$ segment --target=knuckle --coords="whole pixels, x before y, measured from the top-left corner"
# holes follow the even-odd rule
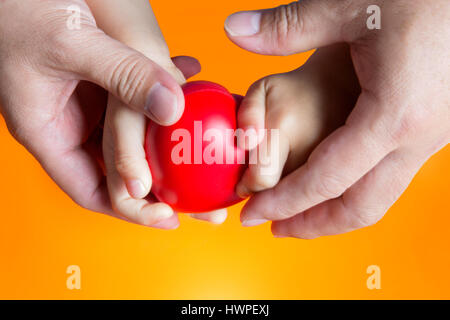
[[[360,137],[360,143],[363,143],[368,149],[373,147],[373,150],[378,150],[386,152],[391,151],[397,147],[399,143],[398,137],[396,133],[396,125],[389,116],[385,116],[386,112],[384,110],[384,106],[380,108],[380,112],[372,117],[368,117],[368,123],[363,127],[363,131],[357,131],[360,130],[359,124],[347,122],[347,126],[358,132],[362,133]]]
[[[389,97],[378,102],[380,107],[375,115],[369,123],[369,131],[372,137],[383,140],[385,148],[394,148],[417,137],[417,135],[429,129],[432,125],[432,119],[434,119],[433,110],[422,104],[410,100],[402,101],[394,97]]]
[[[116,92],[125,103],[130,104],[137,100],[138,95],[144,88],[150,75],[152,74],[152,70],[143,58],[144,56],[137,52],[126,56],[117,62],[110,72],[110,87],[115,89]]]
[[[393,121],[394,123],[392,126],[391,135],[394,141],[400,144],[411,139],[418,133],[423,130],[427,123],[427,115],[420,111],[416,108],[408,108],[408,112],[400,117],[400,118]]]
[[[141,214],[144,208],[147,204],[145,201],[136,200],[128,197],[129,196],[118,196],[112,197],[111,195],[111,206],[114,212],[118,215],[128,220],[133,221],[137,223],[144,224],[148,222],[146,216]]]
[[[71,41],[69,39],[70,33],[66,26],[66,19],[63,14],[56,14],[54,12],[50,13],[43,14],[46,18],[47,26],[44,36],[46,40],[50,45],[49,47],[56,48],[64,48],[68,47]]]
[[[290,79],[288,73],[278,73],[280,74],[276,74],[270,75],[262,79],[264,81],[263,85],[265,90],[269,95],[272,91],[277,91],[282,89],[292,83],[292,79]]]
[[[330,173],[322,173],[319,177],[315,186],[311,191],[312,192],[319,196],[323,199],[333,199],[338,197],[342,195],[346,189],[346,185],[345,181],[341,178],[334,174]]]
[[[260,79],[252,84],[248,89],[243,101],[238,109],[238,121],[244,120],[245,121],[249,120],[253,120],[258,113],[260,113],[259,107],[261,104],[259,99],[261,95],[266,95],[267,88],[267,84],[270,77],[266,77],[261,79]]]
[[[292,41],[294,36],[299,37],[303,33],[304,25],[303,15],[300,14],[300,7],[302,6],[301,2],[295,2],[290,4],[277,7],[274,11],[272,18],[273,19],[272,24],[274,39],[273,38],[274,44],[279,50],[281,54],[290,54],[291,47]]]
[[[114,197],[110,195],[111,206],[114,212],[119,215],[124,217],[127,216],[124,211],[124,207],[123,204],[124,200],[123,200],[118,197]]]
[[[279,205],[274,207],[272,215],[275,217],[279,220],[283,220],[288,219],[297,214],[299,212],[296,208],[296,204],[294,203],[282,203]]]
[[[115,156],[115,160],[114,162],[116,169],[119,173],[119,174],[124,175],[130,174],[130,172],[134,169],[136,161],[136,157],[132,155],[124,152],[117,152]]]
[[[333,18],[337,20],[342,22],[338,30],[340,34],[342,39],[346,42],[351,42],[355,40],[355,37],[358,37],[365,29],[366,24],[365,21],[366,17],[365,12],[367,7],[362,6],[357,2],[350,0],[339,0],[331,2],[331,12],[333,12]]]
[[[344,213],[348,220],[349,229],[354,230],[374,225],[383,217],[383,213],[388,209],[384,210],[381,206],[377,205],[368,206],[368,205],[360,201],[354,202],[350,205],[347,202],[345,195],[342,198],[342,206],[344,210]]]
[[[95,24],[88,15],[82,14],[80,18],[82,26],[82,31],[75,31],[68,29],[66,25],[67,17],[62,14],[59,14],[54,17],[50,17],[51,21],[48,24],[47,33],[45,34],[45,38],[47,51],[46,52],[49,59],[54,62],[60,64],[70,64],[73,60],[74,51],[89,46],[94,45],[103,34],[100,30],[96,28]]]
[[[378,215],[371,211],[367,210],[360,210],[356,212],[352,214],[351,213],[350,222],[351,228],[356,229],[358,229],[374,225],[378,222],[380,221],[381,217],[382,216]]]
[[[135,201],[131,199],[126,199],[113,198],[111,201],[113,209],[116,213],[128,219],[132,219],[136,222],[145,224],[145,219],[140,213],[144,205],[142,203]]]
[[[270,78],[270,76],[268,76],[260,79],[253,83],[249,88],[247,92],[246,97],[252,96],[259,92],[265,92],[266,86],[267,88],[267,83]]]

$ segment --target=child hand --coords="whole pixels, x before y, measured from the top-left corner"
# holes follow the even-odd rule
[[[256,147],[248,144],[245,148],[251,149],[249,159],[257,159],[256,163],[251,162],[236,189],[237,193],[242,197],[247,197],[253,193],[274,187],[279,181],[281,177],[293,171],[305,163],[312,150],[329,134],[344,123],[352,108],[360,90],[355,74],[347,66],[351,63],[349,49],[344,45],[335,45],[315,53],[303,67],[287,73],[271,75],[260,80],[253,84],[248,91],[238,111],[238,123],[240,128],[247,130],[252,128],[256,130],[265,129],[265,134],[258,134],[259,140],[265,139]],[[248,226],[256,224],[251,222]],[[260,223],[265,221],[256,221]]]

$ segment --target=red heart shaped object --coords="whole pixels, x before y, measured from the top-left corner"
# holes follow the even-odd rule
[[[159,201],[166,203],[179,212],[197,213],[210,211],[230,206],[242,200],[235,194],[235,187],[242,175],[246,167],[245,162],[246,155],[245,151],[237,147],[235,142],[236,114],[240,98],[234,97],[223,87],[215,83],[203,81],[196,81],[184,84],[183,89],[185,97],[185,111],[181,118],[176,124],[166,127],[150,122],[147,131],[145,147],[147,158],[153,178],[152,191]]]

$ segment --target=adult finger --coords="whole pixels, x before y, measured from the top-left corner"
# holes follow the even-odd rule
[[[286,55],[301,52],[331,44],[353,40],[364,30],[365,24],[356,22],[354,17],[363,17],[363,13],[359,14],[363,6],[352,1],[304,0],[294,2],[271,9],[252,11],[246,11],[235,13],[228,17],[225,23],[225,29],[230,40],[242,48],[256,53],[274,55]]]
[[[132,109],[146,115],[154,121],[163,125],[169,125],[175,123],[181,116],[184,110],[184,97],[181,89],[176,79],[161,67],[142,54],[98,31],[92,32],[77,49],[77,60],[61,61],[72,71],[77,74],[83,79],[98,84],[111,93]]]
[[[344,193],[341,197],[327,201],[316,206],[287,220],[277,221],[272,224],[272,233],[278,237],[295,237],[305,239],[310,239],[322,236],[340,234],[372,225],[378,222],[404,191],[424,161],[420,161],[401,151],[394,151],[384,159],[378,165]]]

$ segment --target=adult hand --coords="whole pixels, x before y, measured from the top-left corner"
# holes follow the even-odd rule
[[[231,40],[239,46],[250,51],[263,54],[286,55],[342,42],[349,43],[354,68],[361,88],[361,94],[345,124],[330,135],[311,154],[306,164],[287,176],[275,187],[253,196],[243,209],[241,220],[248,225],[255,225],[254,221],[274,220],[272,231],[275,236],[282,237],[289,236],[307,239],[346,232],[376,223],[403,192],[419,169],[427,159],[450,141],[450,4],[447,0],[425,1],[406,1],[303,0],[273,9],[235,13],[225,22],[225,28]],[[368,8],[374,4],[381,8],[381,29],[369,30],[366,23]]]
[[[47,0],[43,1],[27,0],[2,0],[0,4],[0,91],[0,110],[12,135],[32,153],[51,177],[75,202],[88,209],[113,215],[106,187],[104,174],[97,160],[101,155],[101,132],[100,128],[106,105],[105,89],[131,108],[162,124],[175,121],[181,116],[184,106],[182,90],[176,80],[163,69],[142,54],[111,38],[98,28],[88,5],[83,0]],[[72,19],[79,9],[80,26],[73,25]]]

